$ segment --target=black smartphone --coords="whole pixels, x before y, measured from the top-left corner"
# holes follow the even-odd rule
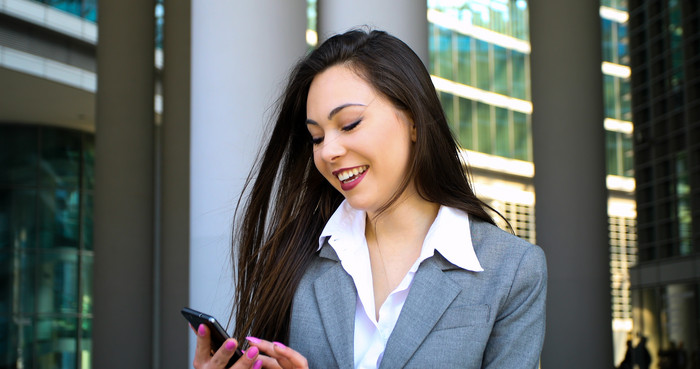
[[[182,314],[196,331],[200,324],[205,324],[209,328],[211,340],[211,354],[217,351],[224,343],[230,337],[226,331],[215,318],[207,314],[185,307],[181,311]],[[241,350],[237,347],[234,354],[228,362],[227,367],[232,366],[243,354]]]

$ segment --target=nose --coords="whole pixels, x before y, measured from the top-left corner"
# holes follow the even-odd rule
[[[334,135],[331,137],[326,137],[319,148],[320,152],[321,159],[329,163],[333,162],[344,155],[347,152],[340,136],[341,135]]]

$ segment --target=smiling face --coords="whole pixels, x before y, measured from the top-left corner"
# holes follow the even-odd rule
[[[413,123],[405,112],[398,109],[355,72],[346,66],[338,65],[329,68],[315,77],[310,87],[307,102],[307,127],[313,140],[315,165],[319,171],[348,201],[353,208],[366,211],[371,215],[389,202],[401,185],[407,172],[413,143],[415,139]]]

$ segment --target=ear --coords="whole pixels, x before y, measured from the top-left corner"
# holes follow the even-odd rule
[[[411,131],[411,139],[413,143],[415,143],[417,139],[417,136],[415,123],[412,122]]]

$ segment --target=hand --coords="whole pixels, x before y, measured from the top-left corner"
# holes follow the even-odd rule
[[[259,358],[263,363],[263,367],[267,369],[308,369],[308,363],[306,358],[294,350],[278,342],[271,342],[253,337],[245,338],[249,341],[251,346],[248,351],[254,348],[258,348],[260,352],[262,352],[266,355],[260,355]]]
[[[235,339],[231,338],[227,339],[221,347],[211,356],[211,342],[209,328],[203,324],[198,327],[196,333],[197,337],[197,341],[193,365],[195,369],[224,369],[237,348],[238,344]],[[229,369],[261,369],[263,365],[263,361],[259,358],[259,349],[256,347],[250,347],[239,360]]]

